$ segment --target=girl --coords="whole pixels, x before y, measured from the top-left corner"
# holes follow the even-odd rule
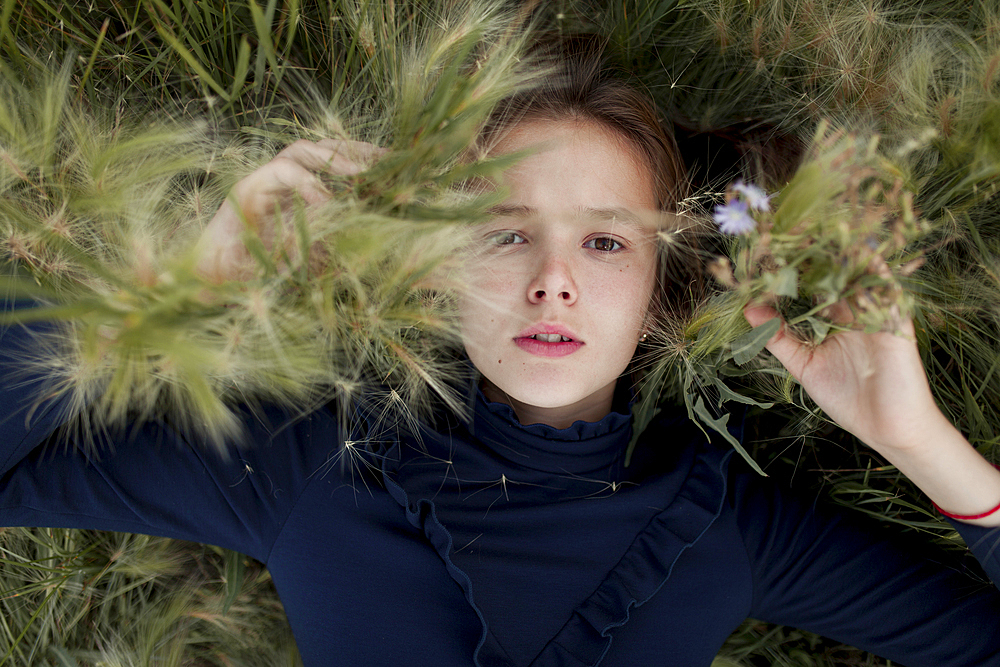
[[[654,221],[683,191],[675,151],[649,102],[591,61],[570,63],[560,82],[504,103],[482,137],[495,154],[536,149],[504,175],[508,198],[474,234],[469,287],[460,304],[464,346],[480,379],[470,388],[471,418],[440,413],[428,424],[403,429],[378,421],[360,400],[349,433],[340,432],[332,411],[320,410],[298,420],[276,407],[245,416],[252,446],[226,461],[167,425],[146,425],[104,458],[70,453],[43,456],[43,445],[58,426],[59,404],[33,402],[32,385],[2,386],[0,525],[58,525],[157,534],[234,548],[268,564],[306,665],[708,665],[729,633],[747,616],[803,627],[913,665],[1000,665],[1000,637],[991,631],[1000,615],[998,591],[915,555],[913,550],[789,496],[731,459],[731,451],[709,444],[682,413],[666,411],[642,434],[630,467],[622,461],[630,438],[629,387],[620,379],[665,307]],[[904,335],[845,333],[812,350],[779,332],[768,346],[828,414],[895,464],[948,512],[995,581],[1000,571],[987,529],[1000,523],[1000,476],[941,415],[931,397],[910,328]],[[326,197],[317,172],[355,173],[380,152],[366,143],[296,142],[240,184],[204,233],[201,269],[212,280],[239,278],[250,268],[240,234],[244,219],[263,226],[295,191],[311,203]],[[8,329],[1,340],[9,350],[28,340],[24,329]],[[776,314],[762,304],[745,311],[754,326]]]

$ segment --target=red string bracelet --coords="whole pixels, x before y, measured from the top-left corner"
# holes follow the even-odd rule
[[[975,520],[984,518],[993,514],[1000,510],[1000,504],[999,504],[991,509],[981,513],[972,515],[962,515],[951,513],[943,509],[932,501],[933,507],[942,515],[956,520],[967,521]],[[993,467],[1000,470],[1000,464],[993,463]]]
[[[935,503],[932,503],[935,509],[944,516],[958,520],[967,521],[981,519],[991,515],[999,510],[1000,510],[1000,504],[999,504],[991,509],[981,513],[972,515],[962,515],[951,513],[943,509]]]

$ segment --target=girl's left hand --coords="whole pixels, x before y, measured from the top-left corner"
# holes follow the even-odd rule
[[[848,331],[831,335],[818,347],[795,340],[783,326],[766,346],[799,382],[821,409],[841,426],[880,453],[920,488],[939,506],[949,511],[949,516],[981,526],[1000,526],[1000,472],[985,460],[939,410],[933,398],[916,344],[912,322],[906,320],[900,333]],[[778,315],[772,307],[754,304],[744,310],[750,324],[756,326]]]
[[[917,348],[912,321],[906,321],[900,333],[848,331],[829,336],[819,347],[798,341],[786,331],[785,326],[769,341],[767,348],[801,384],[808,394],[829,417],[877,451],[906,449],[910,444],[919,442],[931,426],[938,426],[945,417],[935,404]],[[743,311],[750,324],[756,326],[776,316],[777,312],[769,306],[753,305]]]

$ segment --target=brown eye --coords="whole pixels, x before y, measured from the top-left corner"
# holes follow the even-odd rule
[[[502,246],[519,244],[525,242],[526,240],[523,236],[513,231],[504,231],[497,232],[489,236],[488,241],[491,245]]]
[[[616,252],[624,247],[623,245],[615,239],[611,237],[595,237],[595,238],[588,240],[584,245],[589,248],[597,250],[601,252]]]

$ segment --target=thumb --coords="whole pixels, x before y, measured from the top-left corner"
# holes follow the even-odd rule
[[[766,348],[797,379],[801,377],[801,373],[808,360],[809,355],[804,348],[803,344],[797,341],[792,337],[787,335],[784,320],[779,329],[766,344]],[[756,303],[748,305],[744,308],[744,315],[749,324],[754,327],[758,326],[780,315],[774,308],[766,304]]]
[[[772,307],[765,304],[757,303],[748,305],[744,309],[744,315],[749,324],[753,327],[759,326],[769,320],[779,316],[778,312]]]

